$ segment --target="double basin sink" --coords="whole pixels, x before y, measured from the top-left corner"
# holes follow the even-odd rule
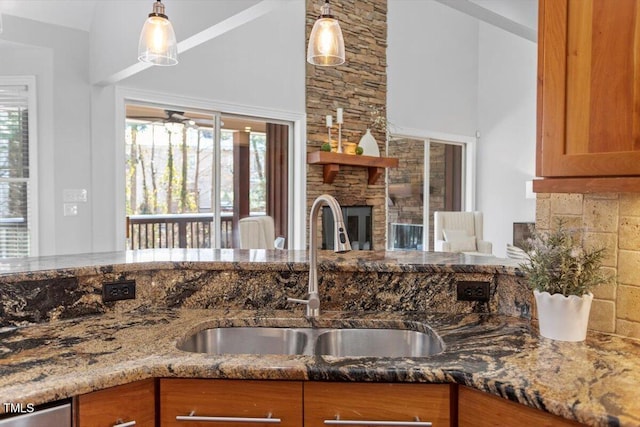
[[[177,346],[181,350],[191,352],[213,354],[271,354],[294,355],[317,355],[347,357],[425,357],[440,353],[444,350],[444,344],[438,335],[431,331],[423,332],[410,330],[355,328],[344,329],[332,328],[287,328],[265,327],[222,327],[202,330],[188,337]]]

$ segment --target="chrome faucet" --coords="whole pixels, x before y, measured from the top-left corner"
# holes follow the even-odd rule
[[[326,194],[323,194],[316,198],[312,206],[310,213],[309,263],[309,270],[308,293],[307,299],[303,299],[287,298],[287,301],[305,304],[307,307],[307,318],[317,318],[320,313],[320,300],[318,292],[317,261],[317,225],[320,207],[324,205],[329,206],[333,215],[334,223],[334,251],[337,253],[342,253],[350,251],[351,247],[349,239],[347,235],[340,205],[334,197]]]

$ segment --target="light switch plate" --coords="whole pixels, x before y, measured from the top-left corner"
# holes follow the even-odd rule
[[[87,202],[87,189],[63,189],[63,202],[68,203]]]

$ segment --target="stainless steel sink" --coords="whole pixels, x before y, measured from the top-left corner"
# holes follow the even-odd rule
[[[215,328],[203,330],[189,337],[185,341],[178,345],[179,349],[191,352],[215,354],[302,354],[308,341],[307,334],[299,330],[287,328],[257,327],[230,327],[228,328]]]
[[[421,332],[409,330],[356,328],[352,329],[249,327],[225,327],[201,330],[177,345],[180,350],[199,353],[218,354],[254,354],[319,355],[349,357],[425,357],[442,352],[445,348],[439,337],[433,332]]]
[[[423,357],[432,355],[442,352],[444,348],[441,340],[434,334],[408,330],[384,329],[336,329],[319,334],[315,347],[315,354],[320,355],[345,356],[402,357]]]

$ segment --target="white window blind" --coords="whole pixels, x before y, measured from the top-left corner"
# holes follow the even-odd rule
[[[33,173],[30,145],[31,139],[29,122],[32,118],[30,108],[32,104],[30,97],[33,84],[13,82],[0,78],[0,258],[17,257],[22,257],[34,254],[34,234],[36,221],[33,204],[35,179]]]

